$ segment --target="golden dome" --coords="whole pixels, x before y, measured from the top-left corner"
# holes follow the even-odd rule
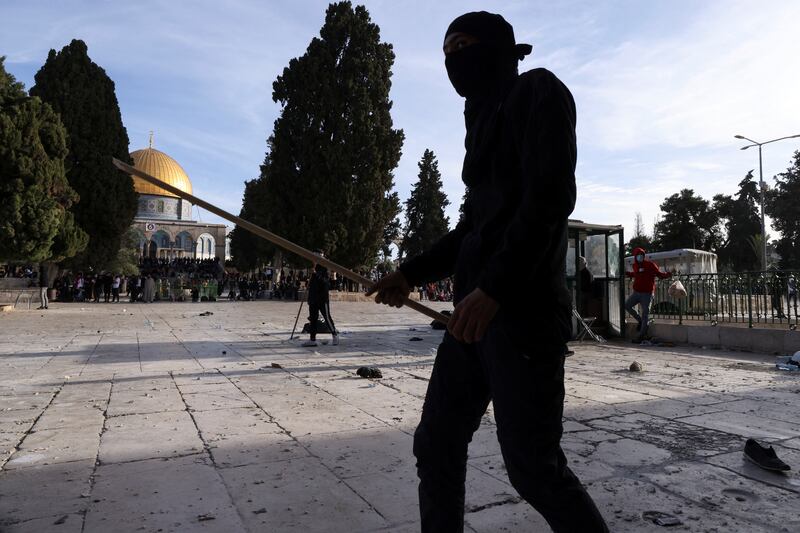
[[[161,151],[149,147],[145,149],[135,151],[130,154],[134,162],[134,167],[167,183],[185,192],[192,194],[192,185],[188,176],[179,164],[173,159]],[[136,192],[143,194],[177,197],[170,193],[135,176],[132,176]]]

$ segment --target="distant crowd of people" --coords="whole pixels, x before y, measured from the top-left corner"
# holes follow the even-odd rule
[[[0,278],[26,278],[35,279],[38,275],[37,267],[30,265],[4,265],[0,264]]]
[[[451,277],[437,282],[433,282],[417,288],[420,301],[424,300],[445,302],[449,302],[453,300],[453,283]]]
[[[121,297],[131,302],[173,301],[180,300],[215,300],[226,295],[229,300],[249,301],[262,299],[299,300],[301,292],[308,289],[310,269],[267,268],[251,274],[227,272],[219,259],[197,259],[183,258],[169,259],[141,258],[138,263],[140,274],[127,276],[114,272],[62,272],[49,286],[56,291],[55,300],[63,302],[119,302]],[[419,287],[418,291],[420,300],[439,301],[453,301],[453,281],[449,278],[444,280]],[[38,265],[18,266],[1,265],[0,277],[29,278],[31,285],[45,284],[38,271]],[[330,291],[345,292],[363,292],[367,288],[338,274],[325,271]],[[363,276],[373,280],[379,279],[385,273],[380,269],[358,272]]]

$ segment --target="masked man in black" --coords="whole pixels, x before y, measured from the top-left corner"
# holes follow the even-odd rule
[[[332,345],[338,345],[339,341],[338,334],[335,328],[330,311],[329,294],[330,286],[328,270],[320,264],[315,264],[313,271],[308,282],[309,331],[310,335],[310,339],[301,344],[305,347],[314,347],[318,345],[316,339],[319,316],[321,314],[332,336]],[[317,251],[319,255],[324,257],[324,253]]]
[[[458,94],[465,98],[466,148],[462,177],[468,189],[463,218],[456,227],[427,251],[400,266],[399,271],[384,277],[372,290],[377,302],[400,307],[413,286],[455,275],[455,308],[434,364],[419,425],[414,436],[414,453],[417,459],[422,530],[430,533],[463,531],[467,446],[492,400],[498,437],[511,484],[539,512],[556,532],[604,532],[608,529],[593,501],[569,467],[560,445],[564,394],[564,358],[571,333],[571,303],[565,280],[568,217],[573,210],[576,196],[574,172],[576,162],[575,105],[569,90],[548,70],[537,69],[518,75],[517,64],[533,47],[515,42],[512,28],[501,16],[479,11],[458,17],[448,28],[444,43],[445,63],[450,80]]]

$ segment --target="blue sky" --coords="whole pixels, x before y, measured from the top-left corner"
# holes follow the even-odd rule
[[[733,135],[739,133],[760,141],[800,133],[800,41],[797,37],[800,1],[549,1],[440,2],[377,0],[363,2],[396,54],[392,92],[394,122],[406,132],[403,156],[395,175],[397,190],[405,200],[418,171],[416,164],[426,147],[436,152],[451,205],[448,213],[454,222],[463,189],[460,178],[463,143],[462,100],[453,92],[444,70],[441,44],[448,22],[465,11],[484,9],[500,13],[514,26],[518,41],[534,44],[534,53],[521,64],[521,70],[543,66],[555,72],[572,90],[578,107],[578,204],[572,217],[595,223],[624,224],[629,237],[636,211],[641,212],[648,232],[664,198],[688,186],[709,200],[715,193],[733,193],[741,178],[758,164],[756,151],[741,151]],[[85,40],[92,58],[113,78],[132,150],[147,146],[148,131],[155,130],[155,147],[174,157],[190,175],[196,194],[238,215],[244,180],[256,177],[279,106],[271,101],[272,82],[293,57],[301,56],[322,25],[327,1],[194,0],[80,1],[0,0],[0,55],[7,55],[6,68],[29,88],[51,48],[60,49],[74,37]],[[764,147],[764,173],[768,182],[787,167],[800,139],[792,139]],[[200,214],[203,221],[219,220],[208,212]]]

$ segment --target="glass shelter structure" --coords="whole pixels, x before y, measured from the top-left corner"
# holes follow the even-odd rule
[[[565,264],[568,288],[571,293],[574,308],[581,317],[593,319],[592,324],[594,330],[604,336],[624,336],[625,255],[624,246],[624,229],[621,225],[612,226],[591,224],[578,220],[569,220],[568,233],[569,244]],[[579,326],[577,317],[573,317],[573,332],[579,332]],[[585,258],[585,268],[591,276],[582,270],[580,257]]]

